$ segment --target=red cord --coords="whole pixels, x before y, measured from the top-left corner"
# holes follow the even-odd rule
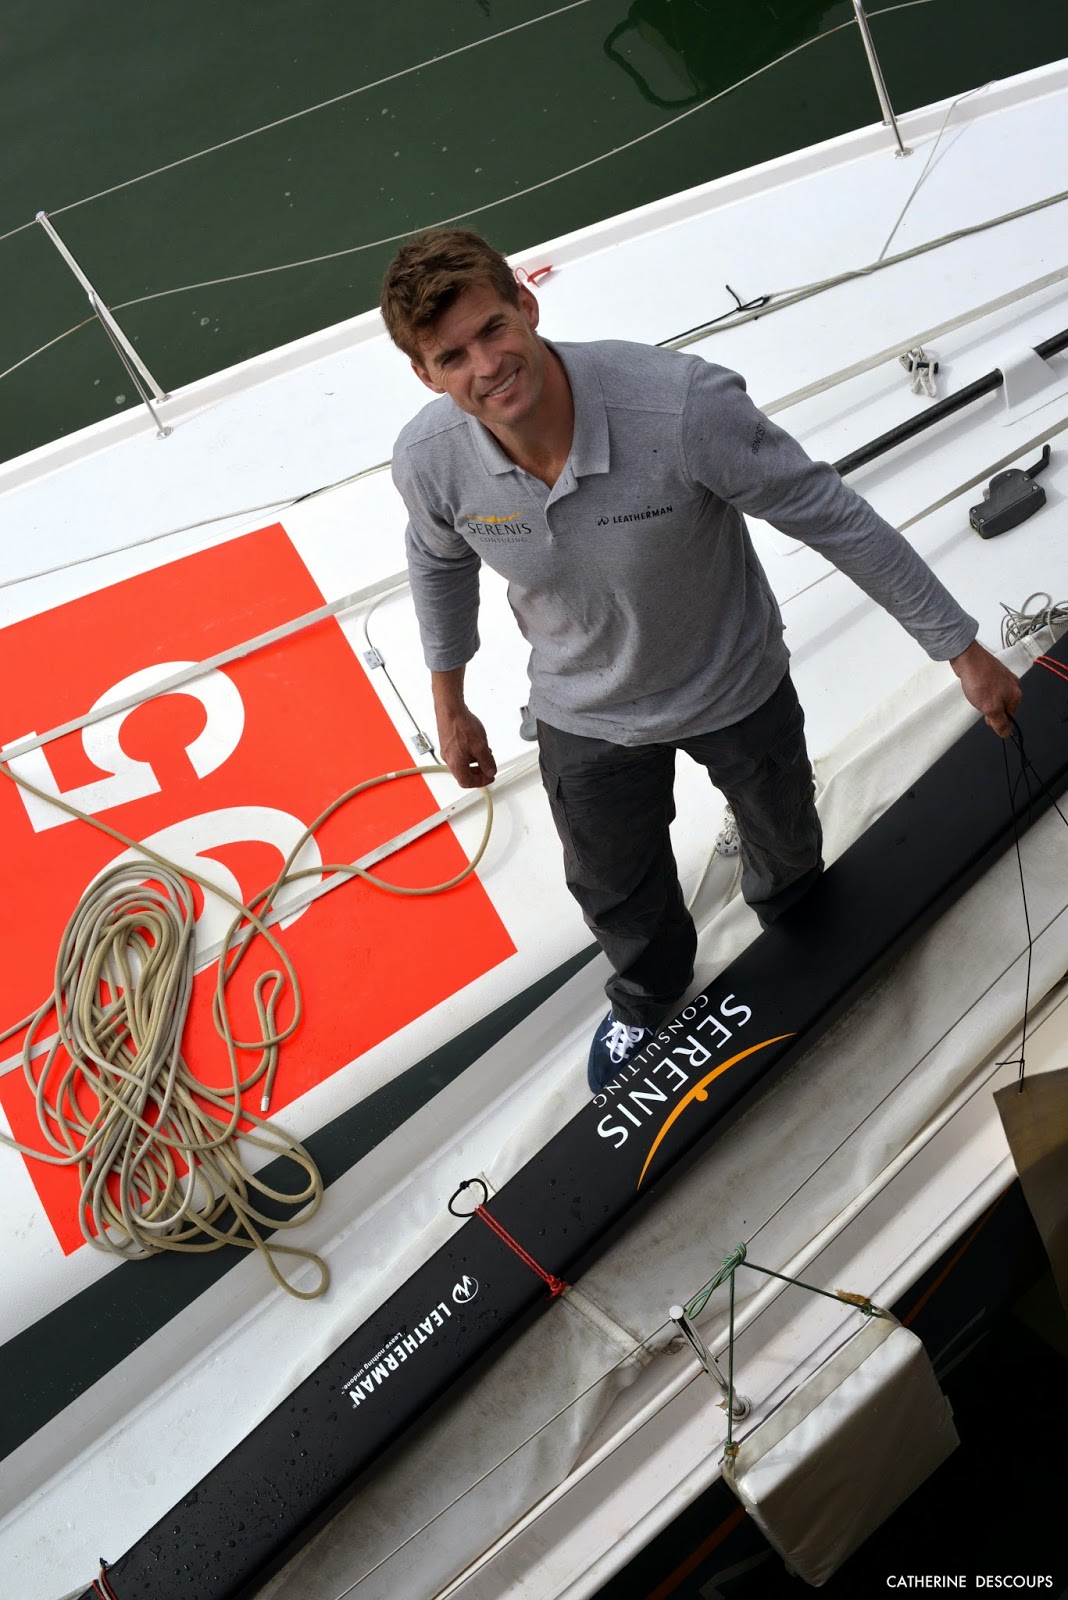
[[[521,1260],[545,1282],[552,1297],[560,1296],[569,1286],[567,1282],[546,1271],[508,1232],[489,1212],[484,1205],[479,1205],[474,1212]]]
[[[553,269],[552,263],[530,270],[520,267],[515,270],[515,276],[520,283],[527,283],[534,287],[538,286],[541,279],[547,276]]]
[[[1063,680],[1068,682],[1068,669],[1061,663],[1046,655],[1041,655],[1034,659],[1036,664],[1042,666]]]

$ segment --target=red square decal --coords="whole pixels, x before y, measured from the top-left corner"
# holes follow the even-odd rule
[[[30,780],[166,855],[176,852],[244,900],[271,883],[302,830],[339,794],[365,779],[415,763],[335,620],[330,619],[105,722],[50,742],[15,763]],[[274,525],[111,586],[0,631],[0,745],[10,746],[319,607],[324,600],[281,525]],[[435,897],[394,896],[357,879],[316,900],[281,933],[303,990],[304,1020],[282,1048],[270,1115],[513,953],[515,947],[476,875]],[[20,934],[7,951],[1,1025],[9,1025],[42,1003],[51,989],[58,942],[79,896],[101,870],[124,853],[122,845],[4,780],[0,782],[0,876]],[[436,803],[423,778],[384,784],[359,796],[325,823],[308,864],[352,861],[435,811]],[[451,829],[443,825],[391,856],[374,871],[399,885],[430,885],[455,876],[466,860]],[[207,1082],[228,1082],[226,1056],[211,1017],[214,965],[198,975],[182,1047],[195,1073]],[[27,1164],[58,1239],[68,1253],[80,1244],[77,1172],[32,1161]],[[0,1076],[0,1101],[17,1139],[39,1147],[42,1140],[31,1093],[19,1069]],[[253,980],[275,963],[259,939],[229,989],[236,1036],[254,1037]],[[201,942],[212,943],[223,936],[233,912],[195,887]],[[276,1021],[290,1021],[292,996],[287,994]],[[13,1040],[1,1052],[6,1059],[22,1041]]]

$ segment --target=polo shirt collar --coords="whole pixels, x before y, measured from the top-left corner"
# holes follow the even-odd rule
[[[570,464],[576,477],[608,472],[610,463],[609,432],[606,406],[593,352],[588,345],[570,343],[559,345],[544,339],[545,344],[562,360],[571,388],[575,412],[575,422]],[[502,448],[491,432],[474,417],[467,415],[467,422],[476,451],[485,470],[492,475],[502,475],[517,470],[516,465]]]

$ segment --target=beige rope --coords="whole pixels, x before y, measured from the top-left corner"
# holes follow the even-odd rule
[[[337,872],[362,878],[387,892],[415,896],[441,893],[462,883],[481,862],[492,829],[492,798],[485,790],[486,822],[476,853],[460,872],[442,883],[415,887],[395,885],[353,862],[294,870],[293,864],[306,842],[337,811],[366,790],[404,778],[449,770],[439,765],[387,772],[354,786],[333,801],[297,839],[274,883],[243,904],[205,878],[32,784],[1,762],[0,774],[131,849],[153,864],[149,884],[143,866],[123,861],[100,875],[82,896],[61,941],[52,993],[37,1010],[0,1033],[0,1043],[25,1030],[21,1063],[48,1150],[29,1146],[0,1133],[0,1140],[35,1160],[79,1169],[79,1223],[87,1243],[133,1260],[161,1251],[205,1252],[229,1243],[260,1251],[277,1284],[300,1299],[315,1299],[329,1286],[327,1263],[310,1250],[266,1240],[263,1231],[291,1228],[313,1216],[323,1199],[323,1183],[309,1152],[274,1123],[244,1108],[241,1096],[263,1081],[261,1110],[268,1106],[281,1046],[297,1030],[303,1013],[299,981],[287,953],[265,920],[284,885],[301,877]],[[192,881],[236,909],[218,963],[212,1018],[228,1053],[229,1083],[221,1090],[198,1079],[181,1054],[181,1039],[192,991],[195,951]],[[252,987],[260,1034],[249,1042],[235,1038],[225,991],[257,934],[267,940],[281,965],[259,976]],[[237,1147],[240,1139],[294,1162],[308,1177],[298,1194],[275,1190],[245,1168]],[[275,1258],[284,1254],[316,1265],[316,1287],[298,1289],[282,1273]],[[33,1060],[35,1038],[53,1012],[59,1027],[35,1076]],[[298,1218],[271,1217],[259,1209],[253,1196],[303,1208]],[[275,1016],[288,982],[293,998],[293,1019],[281,1028]],[[260,1053],[253,1070],[242,1073],[237,1052]]]

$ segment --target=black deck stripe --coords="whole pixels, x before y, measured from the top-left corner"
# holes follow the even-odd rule
[[[123,1264],[0,1345],[2,1370],[18,1374],[18,1385],[10,1385],[0,1412],[0,1460],[19,1446],[246,1257],[235,1248],[202,1255],[166,1254]],[[585,949],[303,1140],[318,1167],[326,1187],[333,1183],[426,1104],[598,954],[596,945]],[[281,1158],[266,1165],[261,1174],[268,1183],[283,1190],[291,1176],[291,1165]]]
[[[572,1280],[662,1178],[724,1130],[760,1089],[798,1059],[898,953],[969,887],[1013,841],[1001,743],[983,724],[975,725],[832,866],[801,905],[747,948],[647,1049],[618,1090],[589,1103],[493,1198],[491,1210],[549,1271]],[[478,1220],[472,1220],[112,1567],[108,1576],[119,1600],[170,1600],[195,1590],[199,1600],[251,1600],[257,1590],[347,1499],[363,1473],[512,1328],[550,1301],[540,1280]],[[1030,758],[1055,793],[1068,785],[1068,685],[1039,670],[1030,672],[1019,718]],[[1015,802],[1021,831],[1048,807],[1045,797],[1031,806],[1021,784]],[[1052,654],[1068,661],[1068,638]]]

